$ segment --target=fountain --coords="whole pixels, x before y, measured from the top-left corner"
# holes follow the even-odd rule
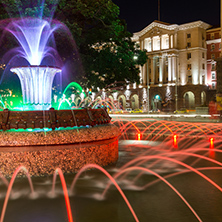
[[[35,63],[24,66],[15,66],[10,69],[20,77],[24,102],[27,106],[27,111],[17,111],[5,109],[0,114],[0,205],[1,213],[0,222],[18,222],[31,221],[52,222],[70,221],[90,222],[155,221],[221,221],[222,187],[221,173],[222,165],[222,155],[221,124],[213,123],[192,123],[147,119],[137,121],[113,120],[111,125],[111,119],[104,109],[57,110],[50,108],[51,100],[47,93],[39,90],[39,78],[48,78],[47,90],[51,90],[51,80],[61,69],[53,64],[41,67],[41,62]],[[23,23],[14,19],[13,23],[20,29]],[[25,51],[21,49],[21,57],[27,59]],[[117,141],[121,130],[121,141]],[[58,173],[61,183],[56,180]],[[15,28],[7,28],[14,32]],[[31,74],[36,80],[30,79]],[[10,177],[10,182],[5,178]],[[29,48],[26,52],[32,52]],[[21,177],[16,179],[17,175]]]
[[[118,160],[118,147],[117,143],[119,134],[118,128],[110,123],[111,119],[105,109],[93,109],[89,108],[77,109],[59,109],[57,110],[52,107],[52,86],[55,75],[62,75],[62,61],[57,51],[54,36],[54,32],[58,30],[65,31],[67,35],[70,35],[69,31],[61,22],[48,18],[43,19],[41,15],[37,17],[28,17],[8,19],[1,22],[0,27],[4,28],[4,35],[9,34],[15,38],[19,46],[8,51],[5,56],[9,61],[7,66],[10,66],[10,71],[16,74],[20,81],[23,100],[23,111],[8,109],[0,110],[0,143],[1,151],[0,160],[3,166],[1,169],[2,174],[6,176],[12,176],[13,170],[20,165],[24,165],[32,176],[52,174],[57,167],[61,168],[64,173],[69,172],[76,172],[87,163],[99,164],[101,166],[108,165]]]

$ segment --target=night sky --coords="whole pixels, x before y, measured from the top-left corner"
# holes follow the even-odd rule
[[[173,0],[160,0],[160,19],[161,21],[173,24],[178,24],[178,25],[186,23],[200,20],[214,26],[220,26],[220,0],[211,0],[207,1],[201,0],[189,0],[183,1]],[[120,18],[125,19],[127,23],[128,31],[133,32],[140,31],[155,20],[158,20],[158,0],[136,0],[132,1],[128,0],[113,0],[114,3],[119,6],[120,10]]]

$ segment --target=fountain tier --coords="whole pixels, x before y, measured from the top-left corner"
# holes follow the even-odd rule
[[[51,107],[51,96],[53,80],[56,73],[60,73],[61,69],[53,67],[35,66],[30,66],[26,67],[14,67],[9,70],[17,74],[20,80],[21,84],[23,99],[24,104],[28,105],[31,109],[38,110],[45,110]]]

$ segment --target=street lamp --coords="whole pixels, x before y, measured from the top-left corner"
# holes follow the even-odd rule
[[[149,60],[148,59],[150,58],[147,58],[147,111],[149,115],[150,106],[149,108],[149,68],[148,64]]]

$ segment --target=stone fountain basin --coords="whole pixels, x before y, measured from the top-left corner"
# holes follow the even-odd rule
[[[55,122],[54,130],[36,129],[27,128],[25,131],[20,128],[27,127],[29,123],[23,115],[23,120],[18,124],[13,124],[13,120],[10,117],[10,113],[5,112],[2,119],[2,127],[8,130],[0,130],[0,172],[7,177],[11,177],[14,171],[17,167],[22,165],[26,167],[31,176],[36,176],[49,175],[53,174],[56,168],[60,168],[65,173],[75,173],[85,165],[91,163],[97,164],[101,166],[105,166],[114,163],[118,160],[118,139],[120,135],[120,131],[118,127],[110,123],[110,118],[107,117],[103,110],[97,110],[91,115],[91,119],[88,124],[88,120],[82,121],[85,115],[81,116],[78,116],[79,113],[84,113],[84,110],[75,111],[76,121],[77,125],[73,125],[74,121],[62,121],[61,124],[53,118],[46,123],[53,127],[53,122]],[[96,118],[95,114],[101,111],[102,113]],[[34,125],[42,125],[35,121]],[[65,123],[66,128],[60,127]],[[69,128],[69,122],[73,126]],[[25,175],[22,171],[19,175]],[[62,111],[63,114],[67,114],[67,112]],[[7,121],[4,121],[5,117],[7,117]],[[55,116],[59,117],[58,112]],[[11,131],[7,129],[11,127]],[[29,119],[30,115],[26,118]]]

